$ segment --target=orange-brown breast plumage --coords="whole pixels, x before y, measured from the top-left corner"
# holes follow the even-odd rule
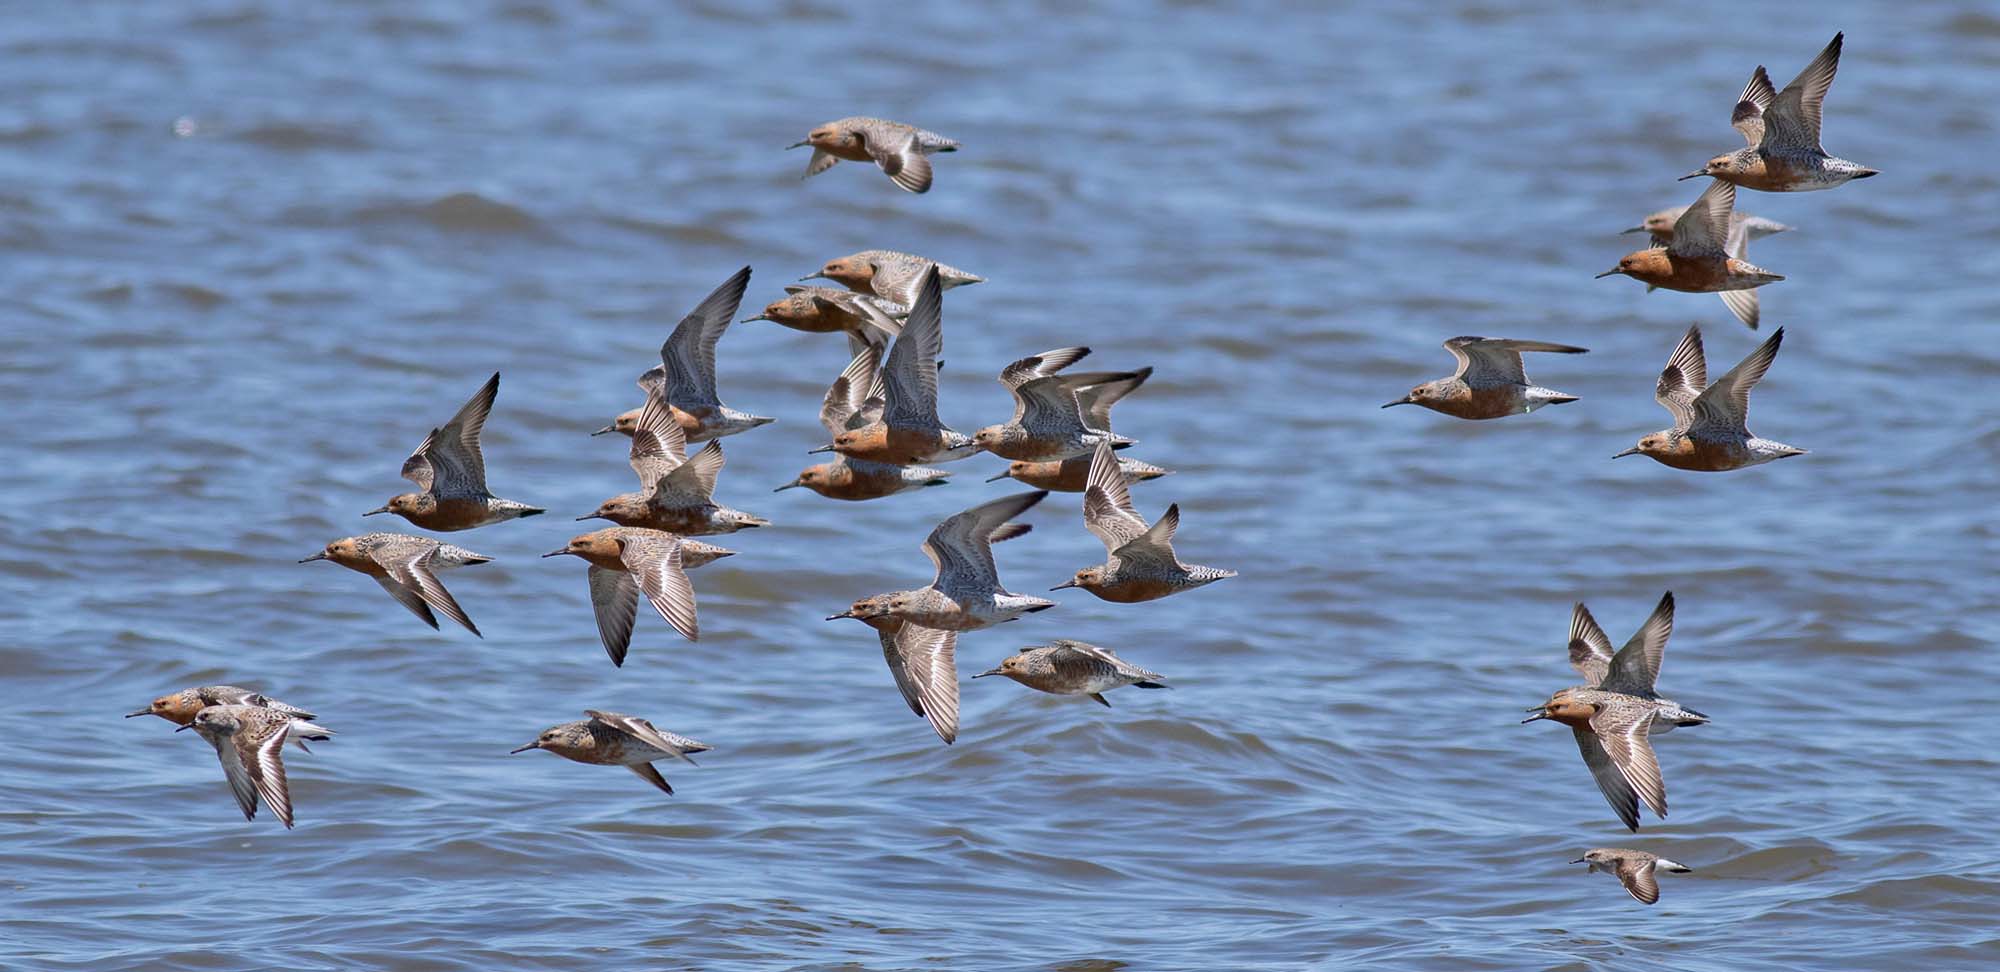
[[[1449,398],[1434,398],[1425,400],[1423,404],[1438,411],[1464,419],[1479,420],[1498,418],[1516,414],[1522,410],[1522,395],[1519,387],[1510,385],[1479,388],[1458,387]]]
[[[468,497],[451,497],[437,500],[434,509],[426,513],[407,515],[406,519],[418,526],[428,530],[446,532],[470,529],[486,523],[490,516],[485,501]]]
[[[1180,589],[1178,585],[1165,580],[1153,579],[1128,579],[1099,584],[1080,584],[1083,588],[1101,599],[1117,603],[1138,603],[1166,597]]]
[[[936,429],[895,428],[879,424],[868,428],[845,433],[848,444],[839,450],[843,454],[857,459],[901,465],[920,463],[944,448],[943,435]]]

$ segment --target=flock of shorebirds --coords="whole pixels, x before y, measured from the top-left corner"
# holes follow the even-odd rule
[[[1053,599],[1010,592],[1000,581],[991,546],[1031,530],[1012,520],[1056,491],[1081,493],[1084,525],[1105,544],[1107,559],[1061,584],[1119,604],[1156,600],[1234,576],[1234,571],[1184,563],[1176,556],[1177,504],[1149,523],[1132,502],[1129,485],[1165,476],[1169,470],[1117,454],[1133,442],[1111,430],[1111,407],[1146,382],[1152,370],[1068,371],[1092,349],[1068,346],[1012,361],[997,376],[1016,400],[1012,417],[966,436],[940,421],[937,386],[944,291],[984,279],[912,254],[875,250],[831,260],[752,317],[808,332],[845,334],[852,359],[830,385],[819,413],[835,456],[784,484],[845,502],[877,499],[945,483],[949,473],[934,466],[987,452],[1010,461],[991,481],[1010,478],[1037,488],[977,505],[940,521],[921,546],[936,570],[929,586],[862,597],[827,620],[854,618],[873,628],[902,699],[949,745],[958,733],[957,636],[1055,607]],[[685,639],[699,638],[696,597],[687,572],[734,552],[696,539],[770,524],[713,499],[725,458],[720,440],[774,421],[726,406],[717,394],[716,346],[738,311],[752,272],[743,267],[684,316],[638,383],[645,401],[596,432],[627,434],[639,489],[609,498],[584,517],[612,522],[543,556],[583,559],[598,633],[614,666],[625,663],[642,597]],[[1652,214],[1641,226],[1654,245],[1623,257],[1612,271],[1663,289],[1720,293],[1729,309],[1754,330],[1760,319],[1754,288],[1783,278],[1746,262],[1746,242],[1789,227],[1732,212],[1736,187],[1775,192],[1823,190],[1876,173],[1820,148],[1821,107],[1842,51],[1840,34],[1781,92],[1758,66],[1731,116],[1749,144],[1684,177],[1713,179],[1691,207]],[[1617,651],[1584,604],[1573,606],[1569,661],[1588,684],[1561,690],[1529,712],[1569,726],[1595,781],[1623,825],[1636,832],[1641,802],[1666,817],[1665,786],[1649,737],[1709,720],[1654,691],[1675,608],[1669,591],[1637,633]],[[1654,391],[1675,422],[1626,450],[1687,471],[1729,471],[1805,452],[1749,433],[1747,396],[1775,359],[1783,329],[1710,385],[1698,325],[1685,332]],[[164,695],[130,716],[156,715],[211,742],[246,820],[264,804],[289,828],[294,821],[281,750],[332,736],[312,713],[244,688],[213,684]],[[417,487],[362,515],[393,514],[426,531],[458,532],[546,512],[490,492],[479,438],[500,388],[497,372],[445,423],[431,430],[401,468]],[[1382,407],[1411,403],[1466,420],[1495,419],[1577,399],[1526,379],[1522,352],[1582,353],[1587,349],[1540,341],[1457,336],[1445,342],[1458,370]],[[491,558],[429,537],[379,531],[335,540],[301,563],[324,559],[367,575],[433,629],[439,612],[476,635],[480,632],[437,575]],[[542,749],[581,763],[624,766],[664,792],[674,792],[652,763],[708,750],[709,746],[627,714],[585,709],[587,719],[553,726],[514,752]],[[931,154],[956,151],[958,142],[899,122],[855,117],[820,125],[794,147],[813,147],[808,178],[844,160],[875,163],[900,189],[921,194],[932,186]],[[1010,656],[973,678],[997,674],[1046,693],[1087,697],[1108,706],[1104,693],[1123,686],[1165,688],[1164,678],[1095,645],[1060,638]],[[1638,901],[1658,900],[1657,872],[1690,869],[1641,850],[1597,847],[1576,862],[1615,874]],[[846,288],[803,285],[820,277]]]

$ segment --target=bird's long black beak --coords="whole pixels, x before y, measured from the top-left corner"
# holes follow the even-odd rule
[[[796,149],[797,148],[806,146],[810,144],[810,140],[803,140],[787,146],[786,150]]]
[[[615,424],[606,426],[589,434],[593,437],[617,431]]]
[[[1539,712],[1526,719],[1522,720],[1521,724],[1527,724],[1536,721],[1549,718],[1545,712]]]
[[[1675,181],[1684,181],[1704,176],[1708,174],[1705,166],[1704,169],[1698,170],[1680,177]]]
[[[1616,454],[1612,458],[1614,459],[1636,454],[1639,454],[1641,450],[1636,447],[1634,447]]]
[[[297,561],[299,564],[328,559],[327,554],[322,552]]]
[[[361,514],[363,517],[392,512],[391,508],[386,505]]]
[[[173,731],[177,732],[183,731],[194,728],[194,725],[191,721],[190,723],[179,726]]]
[[[1405,397],[1382,405],[1381,408],[1386,408],[1404,404],[1415,404],[1415,400],[1406,395]]]
[[[760,320],[770,320],[771,318],[766,313],[761,313],[742,319],[737,323],[747,323]]]
[[[541,559],[545,559],[566,554],[569,552],[567,548],[557,550],[541,555]]]
[[[510,751],[510,754],[517,754],[528,750],[539,749],[539,740]]]
[[[992,477],[988,478],[985,482],[994,482],[1009,478],[1011,477],[1011,470],[1009,471],[1004,471]]]
[[[1579,858],[1568,863],[1574,864],[1579,863],[1587,863],[1587,858]]]
[[[1052,592],[1064,589],[1074,588],[1078,586],[1076,581],[1073,579],[1048,589]]]
[[[1599,279],[1620,273],[1620,269],[1614,268],[1596,275],[1595,275],[1593,279]]]
[[[817,454],[831,452],[835,451],[835,446],[830,444],[822,447],[809,450],[807,454]]]
[[[851,618],[857,618],[857,615],[851,610],[841,612],[834,615],[827,616],[824,620],[833,620]]]
[[[575,521],[579,522],[594,519],[607,518],[603,514],[597,513],[580,516],[575,518]]]
[[[152,714],[150,708],[129,713],[125,715],[125,718],[130,718],[148,715]]]
[[[971,676],[969,677],[974,678],[997,675],[1003,674],[1002,669],[998,668],[994,668]]]
[[[794,481],[781,486],[774,489],[773,492],[783,491],[788,489],[803,486],[802,482],[798,480],[794,480]]]
[[[823,277],[823,273],[817,272],[798,278],[798,282],[802,282],[815,279],[819,279]]]

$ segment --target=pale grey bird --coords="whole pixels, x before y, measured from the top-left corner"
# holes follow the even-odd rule
[[[1679,863],[1648,852],[1621,848],[1597,848],[1588,851],[1580,858],[1571,862],[1589,864],[1588,873],[1604,872],[1613,874],[1636,900],[1649,905],[1653,904],[1659,899],[1658,873],[1662,871],[1673,873],[1690,873],[1693,869]]]
[[[1144,689],[1167,689],[1163,676],[1123,661],[1111,650],[1080,641],[1058,639],[1045,646],[1031,646],[1003,660],[1000,665],[971,677],[1003,676],[1029,687],[1049,694],[1086,696],[1105,706],[1111,706],[1102,693],[1128,685]]]
[[[272,708],[253,705],[215,705],[198,710],[191,722],[177,730],[192,728],[215,748],[230,788],[247,821],[254,819],[260,798],[289,830],[294,826],[294,814],[281,752],[288,739],[301,737],[321,742],[331,737],[333,731]]]
[[[490,558],[453,545],[442,543],[430,538],[390,533],[372,533],[329,542],[321,553],[302,559],[300,563],[327,560],[370,576],[397,601],[435,630],[439,626],[432,609],[441,612],[477,636],[484,637],[445,587],[438,581],[437,573],[462,566],[490,562]]]
[[[646,719],[601,710],[585,710],[588,720],[565,723],[544,730],[534,741],[510,752],[518,753],[536,749],[544,750],[580,763],[599,765],[621,765],[670,796],[674,789],[651,763],[664,759],[677,758],[695,764],[688,754],[709,751],[713,747],[687,737],[657,729]]]

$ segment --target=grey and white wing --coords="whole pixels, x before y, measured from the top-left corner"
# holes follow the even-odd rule
[[[1072,671],[1097,676],[1105,676],[1125,674],[1148,674],[1118,659],[1113,651],[1092,644],[1068,639],[1058,639],[1050,644],[1048,657],[1060,673]]]
[[[629,453],[629,462],[640,481],[642,490],[652,492],[664,477],[685,463],[686,436],[672,415],[671,407],[660,395],[649,395],[636,424]]]
[[[1776,99],[1776,92],[1764,68],[1761,64],[1755,70],[1740,95],[1733,109],[1731,124],[1745,139],[1750,148],[1759,146],[1763,139],[1765,126],[1764,113]]]
[[[1638,828],[1638,797],[1595,733],[1589,729],[1573,727],[1576,744],[1601,793],[1624,825],[1635,832]]]
[[[1108,552],[1113,552],[1146,533],[1147,525],[1132,503],[1128,487],[1110,443],[1103,440],[1096,448],[1088,471],[1082,507],[1086,527],[1104,543]]]
[[[370,557],[390,574],[383,585],[414,611],[415,607],[397,589],[414,594],[422,603],[454,620],[476,635],[483,637],[447,589],[440,583],[433,570],[433,561],[439,546],[434,542],[412,537],[405,542],[381,545],[370,551]],[[427,611],[417,612],[435,627],[436,622]],[[397,587],[391,588],[388,579],[393,579]]]
[[[1105,381],[1079,388],[1075,394],[1086,428],[1107,432],[1111,430],[1110,413],[1112,406],[1145,383],[1150,377],[1154,369],[1149,365]]]
[[[1169,568],[1177,566],[1178,561],[1172,547],[1172,542],[1180,520],[1177,502],[1169,506],[1159,519],[1137,537],[1109,552],[1122,563],[1147,563]]]
[[[1691,325],[1675,349],[1656,384],[1655,400],[1674,417],[1676,428],[1685,430],[1692,427],[1695,420],[1694,402],[1702,392],[1706,382],[1705,361],[1701,336],[1698,325]]]
[[[282,754],[288,735],[290,719],[274,713],[274,719],[250,722],[234,736],[239,756],[264,803],[288,829],[293,826],[294,816]]]
[[[709,441],[707,445],[684,463],[670,471],[660,482],[652,498],[655,503],[671,508],[705,505],[711,501],[718,476],[726,461],[719,439]]]
[[[823,400],[819,418],[832,437],[852,427],[848,423],[855,414],[861,411],[876,380],[881,355],[878,349],[868,347],[858,350],[848,365],[829,387]]]
[[[802,179],[809,178],[826,170],[838,163],[839,158],[821,149],[815,147],[812,155],[809,160]]]
[[[955,661],[956,632],[904,624],[895,639],[911,689],[915,691],[920,711],[940,738],[947,744],[954,742],[958,731],[959,715],[959,689]]]
[[[1012,361],[999,373],[998,380],[1005,388],[1014,389],[1031,380],[1055,374],[1091,353],[1091,348],[1080,346],[1055,349]]]
[[[940,522],[928,536],[922,548],[938,570],[933,583],[942,588],[990,592],[1000,588],[997,570],[991,551],[993,535],[1007,525],[1008,521],[1037,504],[1049,494],[1047,490],[1037,490],[996,499],[953,515]]]
[[[587,570],[590,595],[601,642],[615,666],[621,666],[627,655],[636,619],[639,590],[637,582],[630,573],[590,565]]]
[[[941,320],[941,288],[933,267],[926,270],[910,314],[901,333],[892,345],[882,372],[886,392],[885,421],[895,425],[922,427],[938,426],[937,385],[938,360],[944,350]]]
[[[204,731],[203,735],[215,749],[229,787],[246,820],[253,820],[258,804],[258,788],[242,755],[242,750],[237,741],[241,732],[227,736],[214,735]]]
[[[1574,604],[1568,644],[1568,652],[1571,665],[1583,678],[1587,684],[1594,687],[1602,685],[1609,671],[1614,652],[1609,638],[1582,602]]]
[[[438,628],[439,624],[429,606],[416,590],[401,583],[390,575],[372,575],[378,584],[399,603],[434,629]]]
[[[1766,128],[1761,146],[1767,150],[1786,149],[1823,154],[1821,135],[1823,102],[1837,71],[1844,35],[1838,32],[1825,48],[1776,97],[1765,116]]]
[[[639,717],[601,710],[584,710],[586,715],[601,726],[629,735],[638,741],[664,753],[680,757],[690,763],[695,762],[686,755],[691,752],[706,752],[710,747],[684,736],[657,729],[649,720]]]
[[[1697,199],[1676,221],[1673,238],[1666,248],[1669,255],[1685,257],[1705,257],[1726,256],[1736,190],[1733,184],[1720,179],[1711,179],[1710,184]]]
[[[661,348],[665,382],[664,393],[671,405],[717,405],[715,351],[717,343],[736,313],[751,274],[751,268],[746,265],[713,291],[682,320]]]
[[[932,165],[919,146],[914,131],[908,138],[885,145],[871,137],[866,140],[867,150],[883,171],[900,187],[910,192],[920,194],[928,191],[932,182]]]
[[[900,635],[911,625],[899,621],[885,629],[880,628],[876,630],[885,661],[904,700],[914,714],[922,716],[924,712],[920,694],[910,672],[910,667],[900,648]]]
[[[1661,668],[1665,646],[1673,630],[1675,603],[1672,592],[1668,590],[1657,604],[1655,610],[1633,636],[1612,658],[1602,687],[1609,691],[1644,696],[1652,694]]]
[[[1519,353],[1505,346],[1509,342],[1499,339],[1474,336],[1461,336],[1448,339],[1443,346],[1454,355],[1459,365],[1453,377],[1472,385],[1501,384],[1526,384],[1523,365]]]
[[[1654,710],[1645,705],[1633,702],[1606,706],[1592,718],[1590,724],[1604,749],[1630,788],[1663,819],[1668,814],[1662,773],[1648,739]],[[1636,829],[1636,820],[1628,825]]]
[[[1655,904],[1660,896],[1653,858],[1620,858],[1614,871],[1621,883],[1632,897],[1645,904]]]
[[[1742,432],[1746,428],[1749,395],[1771,366],[1782,343],[1785,330],[1781,327],[1753,352],[1695,398],[1692,404],[1698,426],[1704,429],[1725,432]]]
[[[628,535],[621,539],[621,560],[636,580],[640,590],[660,615],[689,641],[697,641],[699,632],[694,591],[682,567],[678,538],[663,533],[650,537]]]

